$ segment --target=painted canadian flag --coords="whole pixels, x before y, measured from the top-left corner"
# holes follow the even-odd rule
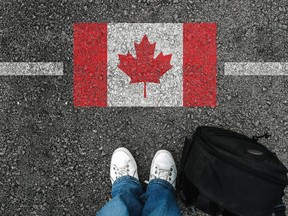
[[[152,107],[165,106],[207,106],[212,107],[216,106],[217,49],[216,39],[217,33],[216,23],[110,23],[74,23],[74,106],[79,107],[93,106],[97,107],[116,106],[148,106]]]

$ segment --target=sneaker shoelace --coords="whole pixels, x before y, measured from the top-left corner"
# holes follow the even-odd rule
[[[173,168],[167,169],[163,169],[159,168],[156,166],[155,168],[156,170],[154,174],[151,176],[154,176],[154,178],[158,178],[166,180],[170,182],[171,180],[171,179]],[[144,182],[147,184],[150,182],[146,180]]]
[[[161,168],[157,169],[156,168],[156,172],[158,172],[158,178],[166,180],[170,180],[172,179],[168,177],[172,175],[172,174],[170,170],[164,169],[159,169]]]
[[[114,166],[115,174],[117,175],[119,175],[115,178],[124,176],[126,175],[129,175],[129,165],[127,165],[120,167]]]

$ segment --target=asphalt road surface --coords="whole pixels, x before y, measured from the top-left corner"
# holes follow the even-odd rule
[[[288,62],[288,0],[241,1],[237,0],[219,0],[215,1],[193,0],[186,1],[182,0],[97,1],[89,0],[70,1],[66,0],[48,1],[0,0],[0,62],[42,62],[64,62],[64,76],[0,76],[0,215],[6,216],[15,215],[94,215],[110,198],[111,186],[109,176],[110,157],[115,148],[123,146],[129,149],[135,157],[139,168],[139,175],[142,181],[148,178],[151,161],[155,152],[163,148],[170,151],[179,163],[184,137],[192,135],[198,125],[213,125],[232,129],[250,136],[268,131],[273,136],[267,140],[263,140],[263,144],[276,153],[284,164],[288,167],[288,76],[225,76],[223,69],[224,62],[234,61],[259,62]],[[73,23],[80,22],[218,22],[218,106],[214,108],[135,108],[74,108],[73,103]],[[192,215],[182,205],[183,215]],[[284,199],[288,205],[287,194]]]

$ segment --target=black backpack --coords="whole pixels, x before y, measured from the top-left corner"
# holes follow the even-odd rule
[[[211,215],[240,216],[271,216],[273,212],[278,216],[285,216],[285,207],[282,201],[284,190],[287,185],[287,169],[279,160],[274,153],[270,152],[267,148],[257,142],[259,137],[250,138],[246,136],[227,130],[213,127],[198,127],[192,139],[186,139],[182,155],[180,168],[178,173],[177,188],[186,205],[194,208],[195,207]]]

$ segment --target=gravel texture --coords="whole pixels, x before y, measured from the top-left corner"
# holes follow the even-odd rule
[[[115,148],[124,146],[131,150],[137,161],[141,180],[148,179],[150,164],[155,152],[162,148],[170,150],[178,164],[183,146],[184,137],[192,135],[198,125],[214,125],[232,129],[246,134],[250,136],[268,131],[272,134],[271,138],[262,142],[276,153],[286,166],[288,166],[288,76],[223,76],[224,62],[256,61],[271,62],[288,62],[288,0],[274,1],[270,0],[254,1],[219,0],[215,1],[193,0],[177,0],[101,1],[83,0],[75,1],[61,0],[41,1],[1,0],[0,5],[0,62],[14,61],[19,62],[31,61],[64,62],[64,75],[55,77],[49,76],[0,76],[0,215],[8,216],[13,215],[93,215],[109,200],[111,188],[109,177],[109,168],[110,158]],[[218,23],[218,105],[215,109],[207,108],[135,108],[73,108],[73,22],[104,22],[192,22],[209,21]],[[183,215],[192,215],[186,210],[182,205]],[[288,205],[287,194],[284,199]]]

